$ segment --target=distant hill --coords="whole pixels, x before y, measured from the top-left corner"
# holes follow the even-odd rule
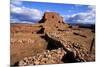
[[[77,23],[66,23],[73,26],[79,25],[78,26],[81,28],[86,28],[95,29],[95,24],[89,24]]]

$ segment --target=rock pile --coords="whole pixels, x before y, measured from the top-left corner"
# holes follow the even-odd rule
[[[61,48],[59,48],[57,49],[49,51],[51,50],[47,50],[40,54],[38,54],[32,57],[26,57],[22,60],[18,62],[20,63],[18,65],[22,66],[31,65],[36,65],[49,64],[55,64],[62,63],[61,60],[65,53],[65,51]]]
[[[72,40],[68,41],[67,42],[66,38],[63,37],[61,33],[60,35],[60,33],[55,35],[56,34],[51,33],[53,34],[49,33],[47,33],[48,37],[50,37],[50,38],[55,40],[61,43],[62,44],[58,44],[63,47],[63,48],[66,52],[69,56],[70,55],[71,60],[72,58],[77,62],[83,62],[90,61],[94,61],[94,57],[93,59],[94,56],[89,54],[89,52],[86,48],[85,45],[79,42],[73,42]],[[88,43],[87,45],[89,45]],[[66,58],[67,58],[67,57],[66,56]],[[91,57],[91,58],[90,59],[90,57]]]

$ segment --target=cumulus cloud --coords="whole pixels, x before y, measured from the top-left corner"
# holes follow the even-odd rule
[[[65,21],[75,23],[82,23],[87,24],[85,23],[94,24],[95,22],[95,6],[88,6],[88,9],[90,9],[86,12],[82,12],[70,15],[66,15],[66,17]]]
[[[18,19],[12,18],[10,19],[11,23],[15,23],[20,22]]]
[[[46,12],[52,12],[52,11],[48,9],[46,10],[44,11]]]
[[[42,12],[40,10],[37,9],[30,8],[22,6],[22,2],[21,1],[15,2],[15,1],[14,2],[11,2],[11,5],[10,6],[11,6],[11,20],[13,19],[13,21],[10,22],[13,22],[13,21],[15,22],[16,21],[16,22],[19,22],[20,21],[21,22],[21,21],[35,22],[41,19],[42,16]],[[14,21],[15,18],[15,21]],[[21,3],[20,3],[21,2]],[[20,5],[20,6],[19,6]],[[17,20],[16,19],[17,19]]]
[[[37,10],[39,9],[34,9],[23,7],[15,7],[11,9],[11,12],[14,13],[21,14],[29,17],[33,19],[40,19],[41,15],[41,11]]]
[[[22,5],[22,1],[20,0],[12,0],[10,1],[12,5],[14,5],[18,6]]]

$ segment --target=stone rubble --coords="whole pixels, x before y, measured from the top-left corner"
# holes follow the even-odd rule
[[[22,66],[35,65],[49,64],[55,64],[62,63],[61,60],[65,53],[66,55],[66,52],[62,49],[64,48],[57,48],[59,49],[50,50],[52,51],[47,50],[40,54],[38,54],[32,57],[26,57],[22,60],[18,62],[20,63],[17,65]]]

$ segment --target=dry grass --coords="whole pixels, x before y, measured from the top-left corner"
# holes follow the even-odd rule
[[[24,27],[23,26],[21,27],[22,29],[17,29],[21,32],[12,32],[13,31],[18,31],[15,29],[11,30],[12,33],[11,34],[11,46],[10,47],[11,51],[10,49],[11,53],[11,64],[13,64],[21,59],[23,59],[25,57],[31,56],[39,52],[41,52],[45,50],[47,46],[47,42],[43,39],[37,34],[33,34],[29,32],[29,34],[27,31],[26,33],[21,30],[24,29],[26,31],[28,30],[26,29],[27,27],[28,26]],[[13,28],[12,26],[11,29]],[[35,29],[34,26],[33,28]],[[32,27],[31,25],[30,27]],[[37,27],[36,28],[37,30]]]

